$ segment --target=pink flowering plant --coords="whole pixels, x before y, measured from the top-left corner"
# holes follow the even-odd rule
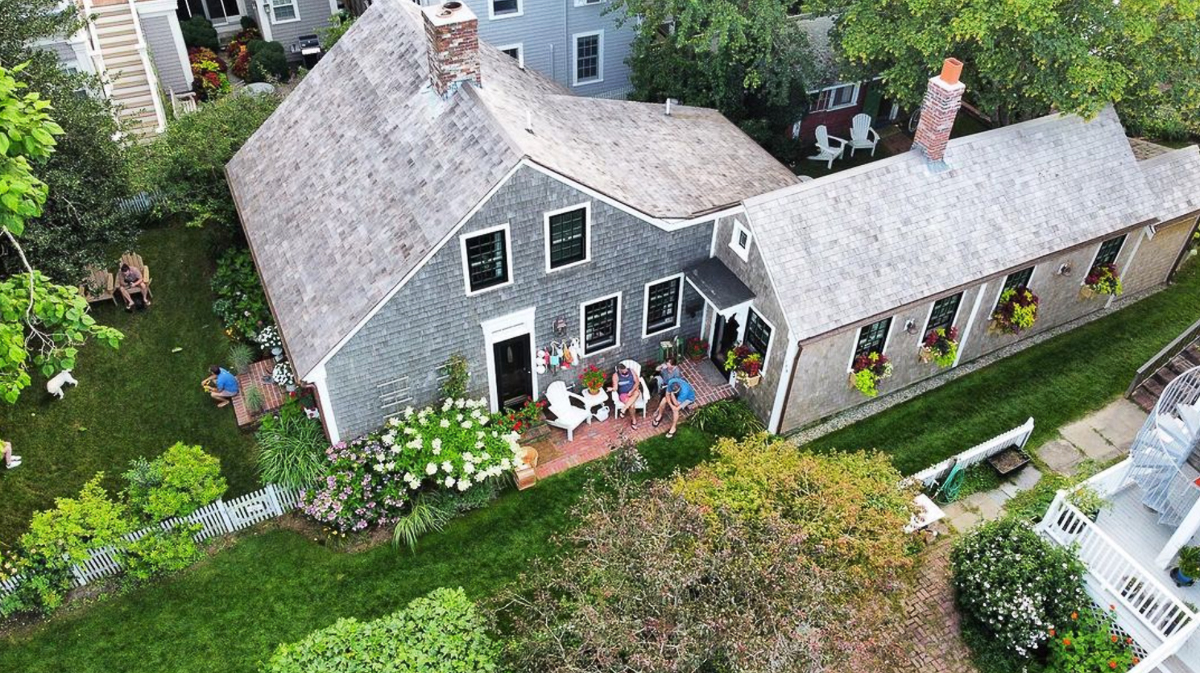
[[[373,525],[394,523],[420,491],[452,490],[463,492],[490,479],[499,477],[521,467],[517,433],[501,423],[502,415],[488,412],[486,400],[448,399],[438,407],[426,407],[418,411],[409,407],[378,430],[350,442],[331,446],[326,451],[323,473],[315,486],[300,493],[303,512],[340,533],[361,531]]]

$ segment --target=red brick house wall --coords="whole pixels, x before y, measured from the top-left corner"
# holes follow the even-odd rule
[[[848,139],[853,117],[862,112],[868,88],[865,83],[858,88],[857,96],[853,105],[830,111],[808,113],[803,116],[800,128],[799,139],[802,143],[807,144],[815,142],[815,131],[818,126],[825,125],[830,135]],[[814,93],[813,100],[817,97]]]

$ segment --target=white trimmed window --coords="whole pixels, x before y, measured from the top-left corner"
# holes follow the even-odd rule
[[[752,233],[741,223],[735,220],[729,246],[743,261],[747,261],[752,240]]]
[[[573,34],[573,82],[575,86],[603,81],[603,42],[604,30],[584,33]]]
[[[932,306],[925,330],[920,336],[922,340],[931,331],[944,328],[948,330],[953,326],[963,296],[961,292],[954,295],[937,300]]]
[[[517,61],[520,66],[524,67],[523,52],[523,44],[521,43],[508,45],[499,46],[498,49],[505,54]]]
[[[270,0],[272,24],[288,23],[300,20],[297,5],[297,0]]]
[[[773,326],[752,308],[749,308],[743,343],[762,356],[761,370],[765,371],[769,355]]]
[[[812,109],[813,112],[825,112],[850,107],[856,104],[859,88],[859,84],[843,84],[826,88],[818,92],[816,100]]]
[[[891,316],[860,328],[852,361],[856,358],[874,353],[884,354],[886,347],[892,321]]]
[[[621,312],[621,292],[582,304],[580,310],[583,335],[583,355],[588,356],[620,346]]]
[[[679,318],[681,310],[682,288],[683,275],[677,275],[646,284],[644,291],[644,309],[643,336],[647,337],[676,328],[679,324]]]
[[[488,0],[489,4],[489,19],[505,18],[523,15],[523,7],[522,0]]]
[[[1091,268],[1105,264],[1115,264],[1126,239],[1126,234],[1121,235],[1107,240],[1101,244],[1095,257]]]
[[[510,231],[508,223],[481,231],[464,234],[460,239],[465,287],[468,296],[510,285],[513,281],[511,271],[511,250],[509,242]]]
[[[544,214],[544,226],[546,262],[546,272],[560,270],[590,261],[590,203],[584,203]]]
[[[574,6],[578,7],[582,6],[595,5],[601,4],[606,0],[574,0]]]

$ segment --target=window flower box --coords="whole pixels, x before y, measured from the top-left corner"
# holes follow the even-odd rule
[[[733,372],[737,380],[749,388],[757,386],[761,381],[762,356],[746,345],[738,345],[727,353],[724,370]]]
[[[892,365],[886,356],[876,351],[865,355],[861,355],[855,358],[849,378],[849,385],[867,397],[877,397],[879,383],[892,375]]]
[[[1006,289],[1001,295],[997,307],[992,316],[992,329],[996,331],[1016,335],[1032,327],[1036,321],[1038,310],[1039,298],[1030,290],[1023,286]]]
[[[1097,264],[1089,273],[1081,289],[1081,296],[1087,300],[1096,295],[1105,295],[1114,296],[1119,295],[1123,292],[1122,282],[1116,265],[1112,263]]]
[[[948,328],[938,328],[929,331],[926,335],[919,352],[920,360],[925,363],[934,362],[940,367],[944,368],[952,366],[957,358],[959,333],[957,328],[952,326]]]

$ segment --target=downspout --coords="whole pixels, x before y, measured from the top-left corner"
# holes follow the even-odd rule
[[[799,341],[794,342],[795,355],[788,367],[786,375],[786,387],[777,414],[773,411],[772,416],[778,418],[773,418],[772,427],[768,427],[768,430],[776,434],[781,434],[790,399],[791,393],[794,385],[799,358],[803,352],[803,348]]]

